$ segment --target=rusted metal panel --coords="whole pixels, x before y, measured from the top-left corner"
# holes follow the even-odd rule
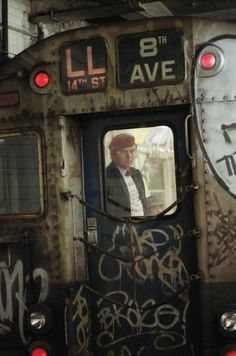
[[[21,85],[22,89],[21,94],[21,110],[27,109],[27,100],[31,101],[36,111],[44,112],[44,114],[48,114],[49,109],[57,115],[99,112],[108,110],[113,111],[140,108],[146,107],[150,108],[158,106],[186,103],[190,101],[189,77],[190,71],[189,60],[185,64],[185,79],[183,83],[171,86],[153,87],[144,86],[144,88],[134,89],[131,92],[119,89],[118,90],[116,77],[117,67],[117,63],[114,56],[116,48],[117,34],[129,34],[156,31],[161,28],[163,29],[182,30],[185,40],[183,44],[187,59],[191,50],[190,43],[191,24],[186,21],[186,28],[183,21],[169,20],[164,19],[162,22],[153,20],[148,21],[144,27],[144,22],[135,22],[130,26],[124,28],[123,24],[118,24],[110,31],[109,26],[85,28],[69,32],[70,43],[80,40],[86,40],[94,37],[98,32],[104,40],[106,44],[108,59],[108,80],[107,89],[96,93],[74,95],[66,98],[62,92],[60,76],[61,70],[61,46],[68,43],[68,33],[64,33],[48,39],[25,51],[9,65],[4,68],[4,74],[6,79],[9,83],[10,90],[15,90],[18,86],[18,82],[11,81],[6,77],[14,74],[19,77],[21,72],[23,77],[21,81]],[[42,69],[44,67],[48,72],[50,76],[50,82],[46,90],[42,91],[46,94],[42,96],[35,95],[33,91],[29,88],[25,80],[31,72],[37,70],[37,66]],[[17,75],[14,68],[18,66],[17,61],[21,62]],[[46,113],[42,110],[48,110]]]

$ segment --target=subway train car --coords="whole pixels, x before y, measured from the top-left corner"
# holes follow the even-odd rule
[[[13,356],[29,355],[34,356],[144,356],[236,356],[236,72],[236,27],[232,24],[201,19],[169,17],[90,26],[56,34],[30,47],[0,67],[0,343],[0,355]]]

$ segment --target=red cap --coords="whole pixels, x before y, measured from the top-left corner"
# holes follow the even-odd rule
[[[119,134],[113,138],[109,146],[110,151],[114,153],[115,152],[119,150],[121,150],[125,148],[134,146],[135,144],[135,139],[132,135],[124,133],[125,134]]]

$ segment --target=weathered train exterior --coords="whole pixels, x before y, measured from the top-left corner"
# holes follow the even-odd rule
[[[197,356],[236,355],[236,349],[236,162],[235,158],[236,126],[235,116],[236,102],[235,80],[236,28],[233,24],[191,18],[158,18],[76,29],[49,37],[26,50],[0,67],[0,164],[1,184],[0,235],[0,355],[66,355],[123,356],[134,355]],[[176,198],[157,215],[137,218],[111,216],[106,209],[103,140],[105,132],[130,128],[159,127],[167,126],[173,131],[175,159]],[[44,73],[40,82],[34,83],[38,73]],[[206,66],[201,60],[205,53],[207,62]]]

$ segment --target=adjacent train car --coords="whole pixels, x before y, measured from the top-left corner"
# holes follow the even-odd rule
[[[232,24],[201,19],[169,17],[116,23],[79,28],[54,35],[27,49],[0,67],[0,340],[0,354],[11,356],[87,355],[100,356],[236,356],[236,88],[236,27]],[[133,172],[138,172],[143,185],[145,208],[140,209],[140,196],[133,176],[120,176],[124,190],[130,181],[129,192],[133,194],[130,201],[136,201],[136,208],[116,210],[110,208],[108,167],[118,151],[120,155],[132,155]],[[123,145],[114,148],[114,137],[133,136],[132,150]],[[112,202],[116,208],[121,208],[122,203],[116,200]],[[118,188],[118,181],[113,180],[112,190]]]

